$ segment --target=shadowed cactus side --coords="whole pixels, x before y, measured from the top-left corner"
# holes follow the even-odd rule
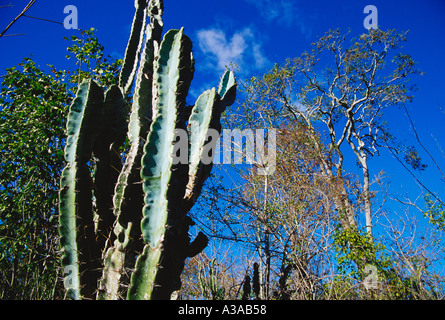
[[[232,72],[226,71],[217,90],[211,89],[203,93],[192,107],[186,107],[185,102],[194,72],[194,63],[191,40],[180,30],[169,30],[161,41],[163,4],[162,0],[135,0],[136,11],[118,86],[111,86],[106,92],[90,79],[81,83],[68,115],[65,155],[67,163],[61,177],[59,216],[60,245],[65,276],[64,281],[68,296],[73,299],[169,299],[172,293],[181,288],[180,278],[186,258],[194,256],[204,249],[209,239],[201,232],[193,242],[189,237],[188,231],[193,222],[187,214],[196,201],[212,167],[211,161],[202,161],[210,131],[221,132],[220,117],[225,108],[235,101],[236,83]],[[178,132],[185,133],[188,139],[187,162],[174,160]],[[133,96],[129,120],[127,124],[125,96],[132,91]],[[125,141],[128,137],[129,147],[122,165],[119,150]]]

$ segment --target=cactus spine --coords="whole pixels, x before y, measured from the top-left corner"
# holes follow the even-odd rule
[[[118,86],[111,86],[106,92],[90,79],[81,83],[68,115],[65,155],[67,163],[61,177],[59,227],[62,264],[65,268],[65,284],[68,296],[74,299],[121,299],[169,299],[172,293],[180,288],[180,278],[186,258],[196,255],[204,249],[208,241],[202,232],[191,242],[188,231],[193,222],[187,214],[196,201],[212,167],[212,163],[201,161],[209,133],[213,130],[219,135],[221,130],[220,117],[225,108],[233,103],[236,95],[236,83],[232,72],[225,72],[218,88],[203,92],[192,108],[186,107],[185,102],[194,71],[194,62],[191,42],[182,29],[167,31],[161,42],[163,5],[162,0],[135,0],[136,11]],[[178,129],[187,132],[189,149],[188,163],[175,162],[173,158]],[[128,125],[125,119],[126,106],[124,97],[132,91],[133,96]],[[119,148],[125,141],[126,135],[130,144],[122,165]],[[95,163],[93,171],[90,163]]]

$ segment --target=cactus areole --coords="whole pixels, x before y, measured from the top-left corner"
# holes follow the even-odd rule
[[[62,265],[67,296],[72,299],[169,299],[181,286],[180,278],[186,258],[200,253],[209,241],[202,232],[191,242],[188,231],[193,222],[187,214],[195,203],[212,168],[212,162],[200,161],[210,130],[221,132],[220,117],[225,108],[234,102],[236,94],[236,82],[232,71],[225,71],[218,88],[208,90],[201,94],[193,106],[186,106],[185,101],[195,71],[191,40],[181,30],[170,30],[162,37],[163,0],[135,0],[136,10],[118,85],[102,89],[93,79],[86,79],[79,85],[77,94],[70,107],[67,122],[67,141],[65,149],[66,166],[61,175],[59,199],[59,229]],[[188,137],[188,161],[173,161],[178,132],[185,132]],[[125,97],[132,93],[132,102],[129,118],[126,114]],[[124,156],[119,153],[127,138],[130,145]]]

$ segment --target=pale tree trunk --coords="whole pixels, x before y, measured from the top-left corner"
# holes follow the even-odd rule
[[[362,167],[363,177],[363,187],[362,196],[364,205],[364,209],[366,224],[366,230],[368,234],[372,240],[372,210],[370,188],[370,182],[368,164],[368,156],[364,148],[364,143],[356,134],[354,135],[358,142],[358,148],[354,145],[350,138],[347,139],[352,148],[359,162]]]
[[[366,226],[366,230],[368,234],[371,238],[372,240],[372,221],[371,206],[370,187],[369,172],[368,167],[367,160],[366,156],[364,157],[362,167],[363,165],[363,197],[365,210]]]

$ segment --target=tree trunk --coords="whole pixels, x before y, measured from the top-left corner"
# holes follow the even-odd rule
[[[367,157],[365,156],[364,156],[362,164],[363,170],[363,195],[365,210],[366,226],[366,230],[368,234],[371,238],[372,240],[372,224],[371,205],[370,190],[369,173],[367,161]]]

